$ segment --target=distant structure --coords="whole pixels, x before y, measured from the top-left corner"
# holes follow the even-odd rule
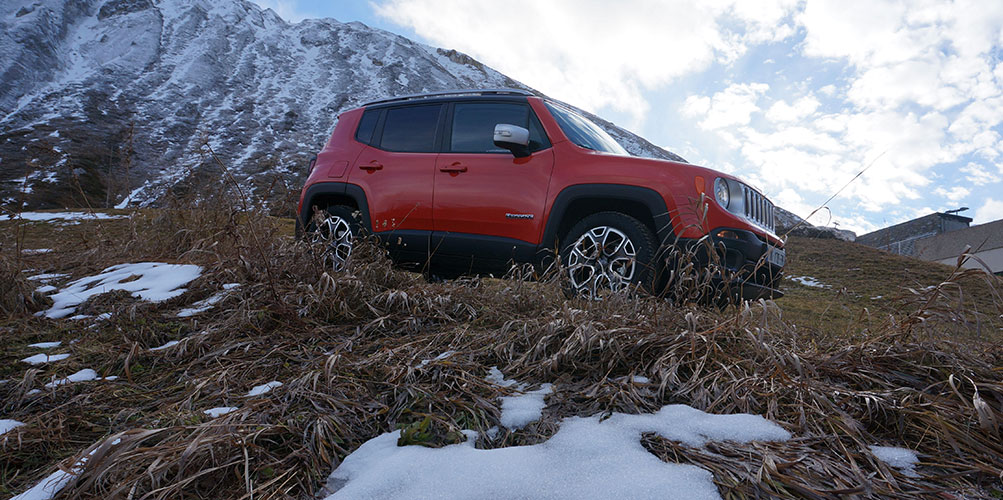
[[[964,208],[945,212],[939,212],[881,229],[858,237],[855,242],[894,253],[955,266],[958,257],[966,247],[971,247],[970,252],[981,260],[996,274],[1003,274],[1003,220],[974,226],[970,226],[972,218],[957,215]],[[982,268],[982,264],[970,259],[964,266],[970,268]]]

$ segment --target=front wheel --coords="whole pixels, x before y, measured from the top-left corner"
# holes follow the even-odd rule
[[[360,226],[353,207],[342,205],[336,205],[316,214],[314,220],[311,224],[311,241],[318,245],[323,245],[323,257],[325,266],[330,266],[335,272],[344,270],[350,257]]]
[[[651,293],[653,272],[652,263],[655,247],[655,239],[650,229],[634,217],[618,212],[609,211],[589,215],[574,225],[568,233],[561,254],[564,271],[566,293],[595,300],[608,293],[624,292],[638,288]]]

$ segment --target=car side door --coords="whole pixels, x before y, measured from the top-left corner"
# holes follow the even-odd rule
[[[444,118],[445,106],[440,103],[430,104],[404,105],[382,109],[372,136],[356,160],[349,179],[350,183],[360,186],[365,193],[368,205],[372,231],[389,245],[391,256],[398,261],[421,263],[427,258],[428,241],[433,227],[433,180],[441,123]]]
[[[527,102],[511,101],[456,101],[449,106],[443,133],[443,148],[436,160],[434,179],[432,252],[449,256],[462,256],[470,271],[477,271],[478,260],[523,261],[534,253],[543,229],[545,203],[554,162],[552,149],[543,129]],[[494,129],[497,124],[513,124],[530,130],[530,155],[518,159],[509,151],[493,144]]]

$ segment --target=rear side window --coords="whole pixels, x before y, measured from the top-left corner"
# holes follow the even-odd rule
[[[389,151],[400,152],[435,152],[435,134],[441,105],[412,106],[387,110],[379,148]]]
[[[357,141],[367,144],[371,144],[373,136],[379,117],[379,110],[366,110],[361,119],[355,136]]]
[[[530,151],[537,151],[550,146],[546,139],[538,122],[527,105],[507,103],[458,103],[454,106],[452,125],[450,132],[450,144],[449,151],[467,153],[510,153],[506,149],[495,146],[493,142],[494,127],[498,124],[511,124],[530,129]]]

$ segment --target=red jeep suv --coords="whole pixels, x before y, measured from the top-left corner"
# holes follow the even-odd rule
[[[729,271],[729,284],[744,298],[781,296],[775,288],[786,260],[782,242],[774,232],[774,205],[757,190],[727,174],[681,162],[632,157],[601,128],[566,105],[521,90],[501,89],[429,93],[376,101],[341,114],[331,138],[314,161],[299,203],[298,227],[328,236],[335,268],[343,266],[360,231],[378,236],[397,265],[447,277],[465,274],[504,274],[514,262],[545,266],[558,253],[569,290],[588,297],[636,286],[657,293],[669,282],[667,250],[691,248],[703,242],[716,251],[703,253],[705,263],[711,258]]]

